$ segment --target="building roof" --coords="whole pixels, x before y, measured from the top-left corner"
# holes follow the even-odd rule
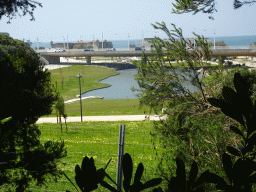
[[[82,41],[82,40],[79,41],[75,43],[87,43]]]

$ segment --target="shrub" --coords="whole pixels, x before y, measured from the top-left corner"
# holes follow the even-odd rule
[[[218,60],[219,65],[223,65],[224,61],[225,60],[221,57],[219,57]]]

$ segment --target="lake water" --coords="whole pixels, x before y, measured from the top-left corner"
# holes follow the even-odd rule
[[[133,92],[131,91],[131,87],[134,86],[136,90],[137,89],[141,89],[140,88],[133,74],[137,74],[137,69],[128,69],[124,70],[119,70],[117,71],[121,73],[118,75],[109,77],[99,82],[108,84],[112,85],[109,87],[96,90],[90,91],[84,94],[82,94],[82,97],[96,96],[105,97],[103,98],[107,100],[122,99],[138,99],[137,95],[135,94],[142,93],[137,91]],[[183,81],[182,86],[188,89],[193,93],[195,91],[199,91],[199,89],[188,82],[184,82]],[[179,70],[174,71],[180,73],[181,71]],[[173,72],[169,71],[167,72],[170,74]],[[183,75],[187,78],[189,76],[185,75]],[[199,78],[203,77],[199,74]],[[179,76],[179,79],[183,79],[183,78]]]

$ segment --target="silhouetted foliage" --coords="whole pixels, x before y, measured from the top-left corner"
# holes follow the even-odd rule
[[[32,51],[25,49],[18,45],[15,54],[6,54],[0,57],[0,74],[1,78],[0,89],[0,119],[2,123],[0,126],[0,151],[1,155],[0,174],[1,176],[0,185],[9,184],[11,188],[16,188],[16,191],[24,191],[33,180],[37,180],[37,185],[42,185],[46,183],[45,176],[49,174],[54,177],[55,183],[60,175],[56,168],[56,161],[66,156],[68,152],[64,148],[64,143],[48,141],[43,145],[39,142],[40,131],[35,123],[40,116],[51,114],[52,110],[51,108],[56,98],[52,90],[50,82],[50,74],[47,70],[43,71],[43,63],[40,62],[38,54]],[[13,179],[12,174],[19,176]],[[15,43],[11,37],[9,42]]]
[[[9,18],[9,21],[6,23],[10,24],[10,20],[13,19],[14,15],[16,18],[16,14],[17,12],[20,17],[22,16],[18,13],[18,8],[20,8],[23,12],[23,16],[25,16],[28,12],[31,16],[33,18],[29,20],[35,20],[33,13],[35,7],[36,8],[35,4],[37,4],[41,7],[43,7],[42,4],[35,1],[29,0],[0,0],[0,20],[4,14],[5,15]],[[32,8],[32,11],[29,10],[29,8]]]
[[[193,15],[194,15],[201,11],[204,13],[212,14],[214,11],[217,12],[218,12],[216,8],[215,9],[216,1],[217,0],[175,0],[176,2],[176,4],[172,3],[176,10],[172,9],[173,12],[171,13],[181,14],[185,13],[194,12]],[[255,0],[250,0],[242,2],[238,0],[234,0],[233,2],[233,6],[235,10],[239,8],[245,4],[249,4],[254,3],[256,2]],[[213,20],[215,19],[211,16],[208,18]]]

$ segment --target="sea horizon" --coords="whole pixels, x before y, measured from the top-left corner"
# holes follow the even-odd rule
[[[229,46],[247,46],[256,42],[256,35],[246,35],[244,36],[223,36],[215,37],[215,42],[222,41]],[[114,48],[127,48],[128,46],[128,39],[126,40],[106,40],[112,42]],[[50,43],[51,42],[38,42],[38,46],[40,47],[51,48]],[[129,39],[129,44],[135,44],[135,46],[138,46],[137,42],[140,41],[142,41],[142,39]],[[33,48],[37,47],[37,42],[32,42],[31,47]],[[214,37],[203,37],[210,39],[213,44],[214,42]],[[57,42],[53,41],[54,45],[56,43],[66,43],[66,41],[59,41]],[[68,41],[68,43],[74,43],[78,41],[76,41]],[[193,37],[184,37],[186,39],[191,38]],[[163,38],[161,39],[165,40],[168,38]],[[87,42],[89,41],[84,41]]]

